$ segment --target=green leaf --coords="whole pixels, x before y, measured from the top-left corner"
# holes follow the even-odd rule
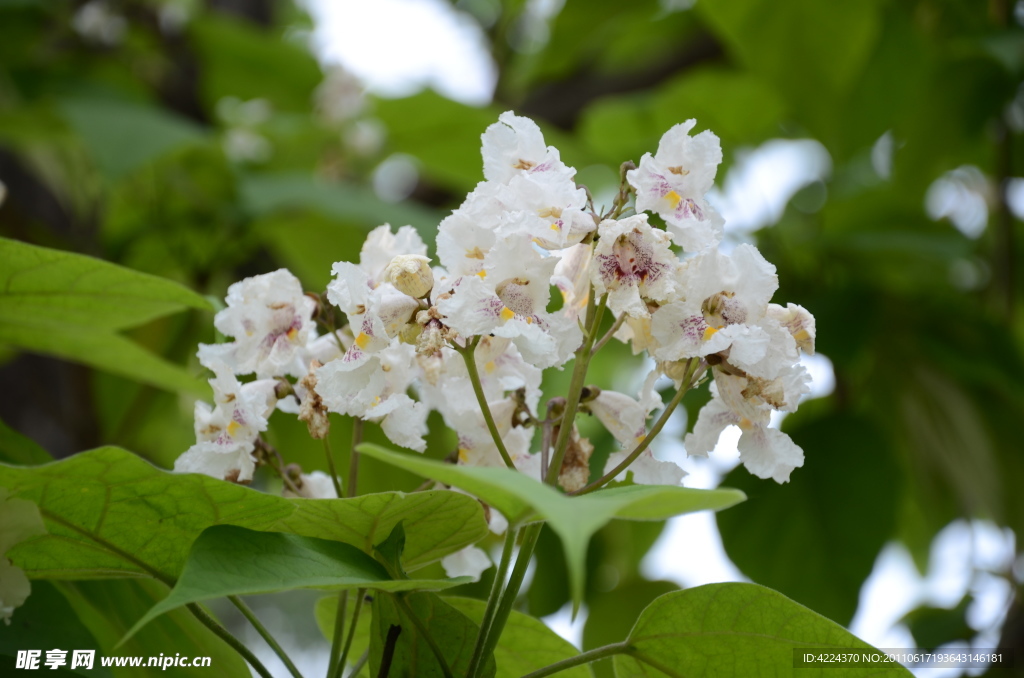
[[[745,469],[737,469],[724,480],[748,492],[748,502],[717,518],[726,552],[741,570],[753,580],[777,590],[841,623],[848,623],[856,612],[861,586],[872,570],[877,554],[895,531],[903,475],[890,443],[870,420],[845,414],[830,414],[807,421],[802,411],[785,423],[795,442],[807,452],[805,467],[796,470],[786,486],[765,482],[750,475]],[[871,501],[864,501],[864,488],[871,488]],[[858,464],[846,463],[856,457]]]
[[[813,129],[820,137],[835,126],[836,109],[845,104],[845,96],[857,81],[877,41],[882,25],[878,3],[870,0],[850,3],[818,2],[814,0],[793,0],[783,3],[766,0],[734,0],[730,2],[699,3],[697,9],[705,15],[717,35],[725,42],[729,52],[746,70],[764,78],[786,96],[791,109],[801,111],[801,120],[813,123]]]
[[[150,576],[171,584],[183,570],[190,546],[207,526],[228,524],[263,531],[277,531],[350,543],[366,552],[401,520],[410,528],[405,565],[409,568],[429,563],[482,538],[488,532],[477,500],[448,491],[367,495],[351,499],[319,500],[282,498],[204,476],[175,474],[160,470],[125,450],[108,447],[77,455],[61,461],[27,469],[0,465],[0,485],[19,497],[37,502],[50,534],[25,541],[12,549],[8,556],[32,578],[83,579]]]
[[[204,130],[188,120],[176,116],[162,108],[134,102],[95,98],[74,98],[61,101],[60,107],[69,124],[81,138],[97,167],[110,178],[118,178],[176,148],[191,143],[203,142],[206,138]]]
[[[17,241],[0,238],[0,315],[5,323],[48,317],[65,323],[109,330],[117,330],[137,326],[159,317],[190,307],[207,310],[211,307],[204,298],[178,283],[128,269],[88,256],[40,247]]]
[[[570,643],[559,636],[538,619],[513,610],[507,621],[494,652],[496,667],[496,678],[517,678],[559,661],[571,658],[579,654],[578,650]],[[447,596],[442,600],[477,624],[482,621],[486,605],[485,601],[465,597]],[[587,664],[558,673],[562,678],[591,678],[593,674]]]
[[[549,486],[518,472],[503,468],[485,468],[458,466],[442,463],[419,456],[397,453],[372,444],[363,444],[357,449],[362,453],[429,478],[457,487],[475,495],[501,512],[513,527],[537,520],[545,520],[561,538],[570,575],[572,598],[577,607],[582,597],[586,550],[591,536],[604,525],[614,518],[630,520],[662,520],[672,516],[708,509],[719,510],[734,505],[745,498],[742,492],[730,489],[702,490],[671,486],[633,485],[612,488],[577,497],[568,497]]]
[[[496,122],[501,111],[494,108],[476,108],[449,100],[429,90],[408,98],[377,101],[375,112],[388,129],[388,143],[392,150],[414,155],[422,164],[423,173],[435,181],[454,189],[469,191],[481,180],[483,163],[480,153],[480,136],[489,125]]]
[[[393,529],[385,540],[374,546],[374,551],[383,561],[386,569],[397,579],[407,578],[401,564],[401,559],[405,548],[406,536],[401,520]]]
[[[367,188],[348,183],[328,183],[305,174],[289,172],[271,174],[247,175],[240,178],[239,187],[244,205],[252,214],[261,215],[285,209],[312,209],[345,222],[362,225],[367,232],[380,224],[389,223],[395,228],[408,224],[417,228],[425,241],[431,241],[436,234],[437,225],[444,216],[441,212],[411,203],[389,203],[383,201]]]
[[[489,533],[479,502],[470,497],[452,498],[459,493],[440,490],[410,493],[392,492],[363,495],[349,499],[289,499],[296,507],[295,513],[277,523],[277,530],[353,544],[369,554],[373,553],[373,547],[401,521],[407,529],[407,535],[403,558],[403,567],[410,572],[478,541]]]
[[[427,593],[391,594],[376,595],[373,605],[369,663],[372,675],[377,675],[382,658],[385,640],[392,625],[401,626],[401,632],[397,639],[389,676],[425,678],[443,675],[441,667],[419,627],[429,634],[455,677],[465,675],[472,655],[479,627],[464,614],[435,594]],[[488,678],[495,676],[495,661],[492,654],[485,659],[478,675]],[[419,620],[417,625],[408,616],[410,612]],[[404,601],[404,605],[398,601],[400,594]]]
[[[182,572],[171,593],[144,616],[128,633],[126,639],[151,620],[163,613],[190,603],[233,595],[250,595],[302,588],[364,588],[388,591],[396,591],[450,588],[470,581],[469,577],[441,580],[394,580],[377,561],[354,546],[340,542],[275,532],[260,532],[229,525],[218,525],[206,529],[193,544]]]
[[[627,652],[614,658],[616,678],[663,676],[692,678],[726,676],[772,677],[797,676],[809,678],[835,674],[831,668],[794,668],[794,648],[814,648],[818,651],[870,650],[874,649],[835,623],[770,589],[753,584],[725,583],[708,585],[664,595],[654,601],[641,615],[626,641]],[[851,678],[912,675],[904,667],[888,664],[884,667],[845,668],[842,675]]]
[[[37,581],[32,583],[32,592],[24,604],[16,610],[11,622],[0,635],[0,662],[4,656],[11,658],[11,670],[18,650],[59,648],[69,650],[67,657],[69,668],[71,661],[71,650],[100,650],[100,646],[88,629],[84,626],[66,600],[50,582]],[[110,676],[111,672],[96,659],[92,669],[76,668],[73,673],[88,676]],[[0,669],[7,668],[0,663]]]
[[[612,590],[589,594],[587,599],[588,613],[583,632],[583,650],[590,650],[615,643],[627,636],[641,614],[658,597],[679,590],[679,586],[673,582],[636,579],[626,582]],[[614,675],[613,663],[610,657],[590,664],[593,671],[599,678],[609,678]]]
[[[40,247],[12,240],[0,239],[0,343],[67,358],[171,390],[185,390],[204,393],[205,386],[178,367],[143,349],[115,332],[190,307],[208,310],[208,301],[178,283],[128,269],[87,256]]]
[[[315,59],[307,48],[295,42],[283,40],[273,32],[262,30],[251,22],[231,19],[222,14],[199,13],[188,23],[189,41],[203,67],[200,73],[201,92],[208,112],[214,113],[217,102],[224,97],[233,96],[244,100],[264,99],[278,109],[308,112],[314,89],[321,83],[322,75]]]
[[[185,656],[209,656],[219,675],[235,678],[250,678],[251,674],[247,664],[236,651],[199,622],[189,611],[182,609],[172,611],[153,621],[124,644],[117,646],[120,640],[137,619],[167,594],[167,586],[152,580],[138,579],[70,582],[53,582],[74,610],[78,617],[100,644],[101,653],[106,656],[157,656],[171,648]],[[166,675],[185,678],[196,675],[192,669],[168,668]],[[129,678],[133,676],[130,669],[114,669],[115,676],[123,675]]]
[[[34,441],[7,426],[4,422],[0,420],[0,460],[23,465],[33,465],[45,463],[52,460],[51,455]]]

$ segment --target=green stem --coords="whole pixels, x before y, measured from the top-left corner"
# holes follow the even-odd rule
[[[366,594],[366,588],[360,588],[357,592],[357,596],[350,624],[349,630],[342,653],[333,674],[334,678],[341,678],[346,660],[354,639],[358,620]]]
[[[511,469],[515,470],[515,466],[498,431],[484,393],[475,359],[475,350],[479,339],[474,339],[464,348],[455,348],[461,355],[466,365],[475,394],[489,432],[506,466]]]
[[[404,595],[398,594],[395,597],[399,605],[416,628],[417,631],[427,643],[439,664],[443,673],[446,678],[454,678],[441,650],[437,645],[436,642],[423,625],[421,620],[417,616],[409,605]]]
[[[631,648],[627,643],[623,642],[597,648],[581,653],[575,656],[555,663],[525,675],[523,678],[541,678],[572,668],[619,654],[630,654]]]
[[[493,653],[516,600],[542,529],[544,523],[533,523],[523,529],[523,539],[513,572],[502,596],[496,613],[489,629],[481,656],[486,657]]]
[[[362,442],[364,422],[359,417],[354,417],[353,422],[352,441],[350,453],[350,459],[348,485],[348,491],[346,496],[350,498],[356,496],[357,492],[357,485],[359,461],[359,454],[356,448]]]
[[[263,678],[275,678],[247,647],[214,619],[196,603],[191,603],[186,606],[192,614],[204,625],[224,641],[244,658],[256,673]]]
[[[591,357],[595,354],[611,339],[627,318],[627,314],[623,312],[604,335],[594,346],[591,351]]]
[[[338,477],[332,452],[329,441],[329,437],[325,436],[323,439],[323,445],[329,472],[338,498],[344,497],[340,481]]]
[[[326,678],[332,678],[335,674],[335,668],[338,664],[344,630],[344,620],[346,612],[348,596],[348,589],[339,593],[338,604],[336,609],[335,624],[330,653]]]
[[[349,678],[353,678],[358,675],[359,672],[367,662],[368,660],[369,651],[367,650],[361,656],[354,664],[352,669],[348,675]]]
[[[274,638],[261,623],[248,606],[237,596],[228,596],[228,598],[235,606],[246,618],[282,661],[294,678],[302,678],[302,675],[295,666],[291,660]]]
[[[569,494],[577,496],[587,494],[600,488],[615,478],[635,461],[649,446],[665,425],[683,397],[689,390],[698,376],[697,370],[700,363],[699,358],[693,358],[681,385],[672,399],[662,412],[659,418],[644,438],[630,454],[618,465],[600,478],[580,489]]]
[[[504,546],[500,562],[491,589],[480,625],[474,649],[467,671],[467,676],[473,676],[483,657],[482,651],[494,616],[511,560],[512,553],[515,545],[516,531],[510,526],[506,531]]]
[[[592,288],[588,305],[586,324],[586,338],[576,352],[574,369],[569,388],[565,410],[561,422],[552,460],[546,472],[545,483],[554,485],[557,481],[565,454],[568,447],[589,364],[598,329],[607,303],[607,295],[603,296],[595,309],[594,300]]]

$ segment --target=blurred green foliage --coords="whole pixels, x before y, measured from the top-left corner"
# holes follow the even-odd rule
[[[756,233],[757,245],[779,271],[779,300],[801,303],[818,317],[818,348],[835,366],[836,388],[827,398],[810,403],[783,424],[808,457],[789,485],[778,487],[735,471],[727,483],[747,490],[749,501],[720,515],[725,549],[746,575],[847,624],[879,548],[898,538],[924,569],[933,535],[955,518],[984,518],[1024,535],[1024,446],[1018,424],[1024,417],[1024,319],[1021,226],[1008,197],[1009,180],[1024,173],[1024,32],[1010,0],[879,0],[845,3],[804,0],[698,0],[695,4],[652,0],[569,0],[548,20],[548,35],[530,34],[532,3],[461,0],[453,5],[479,22],[499,71],[495,103],[479,109],[427,92],[394,101],[368,97],[363,108],[332,118],[316,94],[325,74],[299,38],[310,19],[286,1],[245,3],[124,0],[104,5],[123,22],[116,38],[74,27],[84,3],[6,0],[0,11],[0,237],[82,253],[177,281],[215,300],[233,280],[287,265],[313,292],[323,289],[333,261],[356,259],[364,233],[381,223],[415,224],[428,240],[439,221],[480,178],[479,134],[505,109],[534,117],[596,197],[615,186],[617,163],[653,150],[665,129],[692,116],[721,137],[726,156],[719,182],[744,151],[775,138],[816,138],[831,157],[831,174],[797,194],[777,223]],[[141,379],[73,351],[34,347],[104,371],[18,354],[25,344],[4,337],[0,418],[60,456],[104,443],[123,445],[166,467],[191,443],[191,399],[167,379]],[[590,548],[587,593],[592,612],[585,636],[587,646],[621,635],[644,606],[614,602],[659,594],[663,584],[644,582],[637,565],[658,532],[623,534],[619,523],[599,531]],[[980,170],[988,221],[976,238],[927,215],[923,204],[932,182],[965,165]],[[191,310],[134,328],[129,339],[200,378],[194,347],[214,338],[211,311]],[[403,203],[386,202],[372,189],[372,171],[393,152],[411,157],[420,173],[417,186]],[[287,420],[272,422],[268,438],[289,459],[310,470],[323,467],[320,445]],[[564,568],[542,568],[527,607],[549,613],[565,600]],[[367,460],[358,481],[362,491],[415,487],[420,480]],[[621,350],[594,364],[594,381],[610,380],[634,362]],[[37,460],[39,451],[3,428],[4,460]],[[442,459],[453,449],[453,434],[433,425],[427,455]],[[1021,647],[1019,606],[1013,605],[1003,645]],[[940,644],[942,630],[963,628],[947,618],[929,626],[927,645]],[[557,539],[542,539],[538,563],[560,560]],[[348,424],[339,420],[331,437],[336,451],[347,448]],[[691,423],[702,393],[686,405]],[[600,461],[612,442],[597,439]]]

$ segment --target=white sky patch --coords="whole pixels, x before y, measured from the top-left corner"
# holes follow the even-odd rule
[[[372,3],[353,0],[304,0],[316,24],[313,36],[313,49],[323,63],[339,63],[361,78],[371,92],[388,97],[408,96],[429,85],[445,96],[464,103],[482,105],[491,101],[497,75],[483,35],[475,20],[440,0],[376,0]]]
[[[952,224],[966,236],[973,239],[979,238],[986,228],[989,214],[988,206],[992,191],[992,186],[982,171],[976,167],[965,165],[946,173],[930,185],[925,197],[925,210],[933,220],[948,218]]]
[[[832,167],[831,157],[823,145],[812,139],[789,140],[785,139],[772,139],[753,149],[739,149],[736,154],[736,161],[725,177],[721,187],[714,187],[708,195],[709,200],[725,219],[727,231],[742,235],[775,223],[781,218],[786,205],[795,193],[803,187],[828,176]]]
[[[556,612],[541,619],[550,629],[572,644],[578,649],[582,649],[582,640],[584,628],[588,614],[587,606],[582,605],[574,621],[572,617],[572,603],[567,603]]]

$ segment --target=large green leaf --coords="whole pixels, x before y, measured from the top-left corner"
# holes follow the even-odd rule
[[[616,487],[577,497],[568,497],[549,486],[518,472],[503,468],[482,468],[450,465],[422,457],[398,453],[370,444],[363,444],[358,448],[360,452],[393,465],[470,492],[500,511],[513,527],[537,520],[545,520],[562,539],[569,571],[572,599],[577,606],[583,595],[583,582],[587,544],[594,533],[612,519],[641,520],[659,520],[693,511],[725,509],[745,499],[742,492],[733,489],[701,490],[672,486],[634,485]]]
[[[436,590],[453,587],[471,581],[469,577],[441,580],[393,579],[380,563],[356,547],[345,543],[276,532],[258,532],[231,525],[218,525],[206,529],[193,543],[183,570],[170,595],[150,610],[129,632],[129,636],[160,614],[190,603],[233,595],[259,594],[299,588],[365,588],[385,591]]]
[[[517,678],[559,661],[571,658],[579,654],[578,650],[570,643],[559,636],[538,619],[513,610],[506,623],[494,652],[496,667],[495,678]],[[443,600],[478,625],[483,619],[486,603],[482,600],[446,595]],[[589,678],[593,675],[588,665],[582,665],[564,671],[558,674],[564,678]]]
[[[147,579],[123,580],[64,582],[51,582],[59,589],[78,617],[99,643],[99,650],[103,656],[157,656],[171,648],[183,656],[209,656],[218,674],[232,678],[250,678],[251,674],[247,664],[235,650],[201,623],[189,611],[182,609],[174,610],[156,619],[123,644],[118,643],[136,620],[167,594],[167,587],[159,582]],[[169,667],[165,675],[185,678],[196,675],[192,669]],[[135,678],[139,673],[128,668],[113,668],[114,675]]]
[[[125,268],[87,256],[40,247],[12,240],[0,240],[0,343],[67,358],[167,389],[205,392],[205,386],[182,369],[143,349],[116,332],[189,307],[209,309],[208,301],[178,283]]]
[[[13,676],[15,661],[18,650],[60,648],[69,650],[67,657],[69,671],[72,657],[70,650],[100,650],[100,645],[88,629],[84,626],[66,600],[50,582],[33,582],[31,594],[24,604],[16,610],[10,625],[0,635],[0,671],[9,670]],[[76,668],[73,673],[89,676],[111,676],[111,671],[96,660],[92,669]]]
[[[835,623],[770,589],[753,584],[725,583],[708,585],[664,595],[654,601],[641,615],[626,641],[626,651],[613,659],[617,678],[650,678],[654,676],[670,676],[674,678],[709,678],[723,676],[767,677],[798,676],[810,678],[835,674],[834,668],[794,668],[794,649],[811,648],[818,652],[830,652],[874,649]],[[911,675],[899,665],[886,664],[862,668],[844,668],[841,675],[856,678]]]
[[[165,109],[145,104],[113,99],[93,98],[75,98],[62,101],[60,107],[66,119],[82,140],[97,166],[103,173],[112,178],[120,177],[173,149],[186,144],[205,141],[206,136],[202,129],[188,120],[177,116]]]
[[[470,618],[435,594],[429,593],[383,594],[374,597],[369,652],[369,662],[372,676],[378,674],[389,630],[394,626],[400,627],[388,676],[401,677],[430,678],[445,675],[424,633],[428,633],[454,676],[465,676],[471,658],[479,628]],[[477,675],[486,678],[496,676],[494,655],[488,655]],[[409,614],[415,615],[417,621],[410,620]]]
[[[7,426],[4,422],[0,420],[0,461],[26,465],[31,465],[45,463],[53,459],[41,446],[34,441]]]
[[[875,42],[881,25],[877,3],[868,1],[851,3],[823,3],[812,0],[793,0],[783,3],[766,0],[735,0],[731,2],[710,2],[697,5],[741,64],[751,71],[764,76],[790,97],[791,101],[804,109],[804,116],[834,109],[840,96],[848,90],[861,72]],[[785,36],[784,44],[780,44],[780,36]]]
[[[834,413],[786,428],[807,453],[807,464],[793,473],[790,484],[782,485],[762,481],[739,468],[725,479],[748,493],[748,501],[733,511],[716,516],[727,553],[740,569],[753,580],[776,589],[842,623],[848,623],[855,613],[862,584],[871,572],[877,554],[894,533],[903,476],[890,443],[868,419]],[[864,499],[865,488],[871,488],[871,500]],[[792,416],[800,420],[802,412]]]
[[[209,310],[210,305],[204,298],[176,282],[128,269],[88,256],[41,247],[0,237],[0,317],[6,322],[18,322],[40,317],[47,317],[67,324],[82,325],[98,329],[115,330],[137,326],[156,318],[189,307]]]
[[[0,487],[7,487],[13,495],[37,502],[50,534],[25,541],[11,550],[9,557],[33,578],[82,579],[150,576],[172,584],[182,571],[190,545],[207,526],[227,524],[263,531],[280,531],[350,543],[369,553],[373,543],[385,537],[400,520],[410,527],[405,564],[407,569],[436,560],[482,538],[487,530],[478,501],[446,490],[411,494],[391,493],[332,500],[286,499],[200,475],[165,473],[125,450],[107,447],[39,467],[23,468],[0,465]]]

